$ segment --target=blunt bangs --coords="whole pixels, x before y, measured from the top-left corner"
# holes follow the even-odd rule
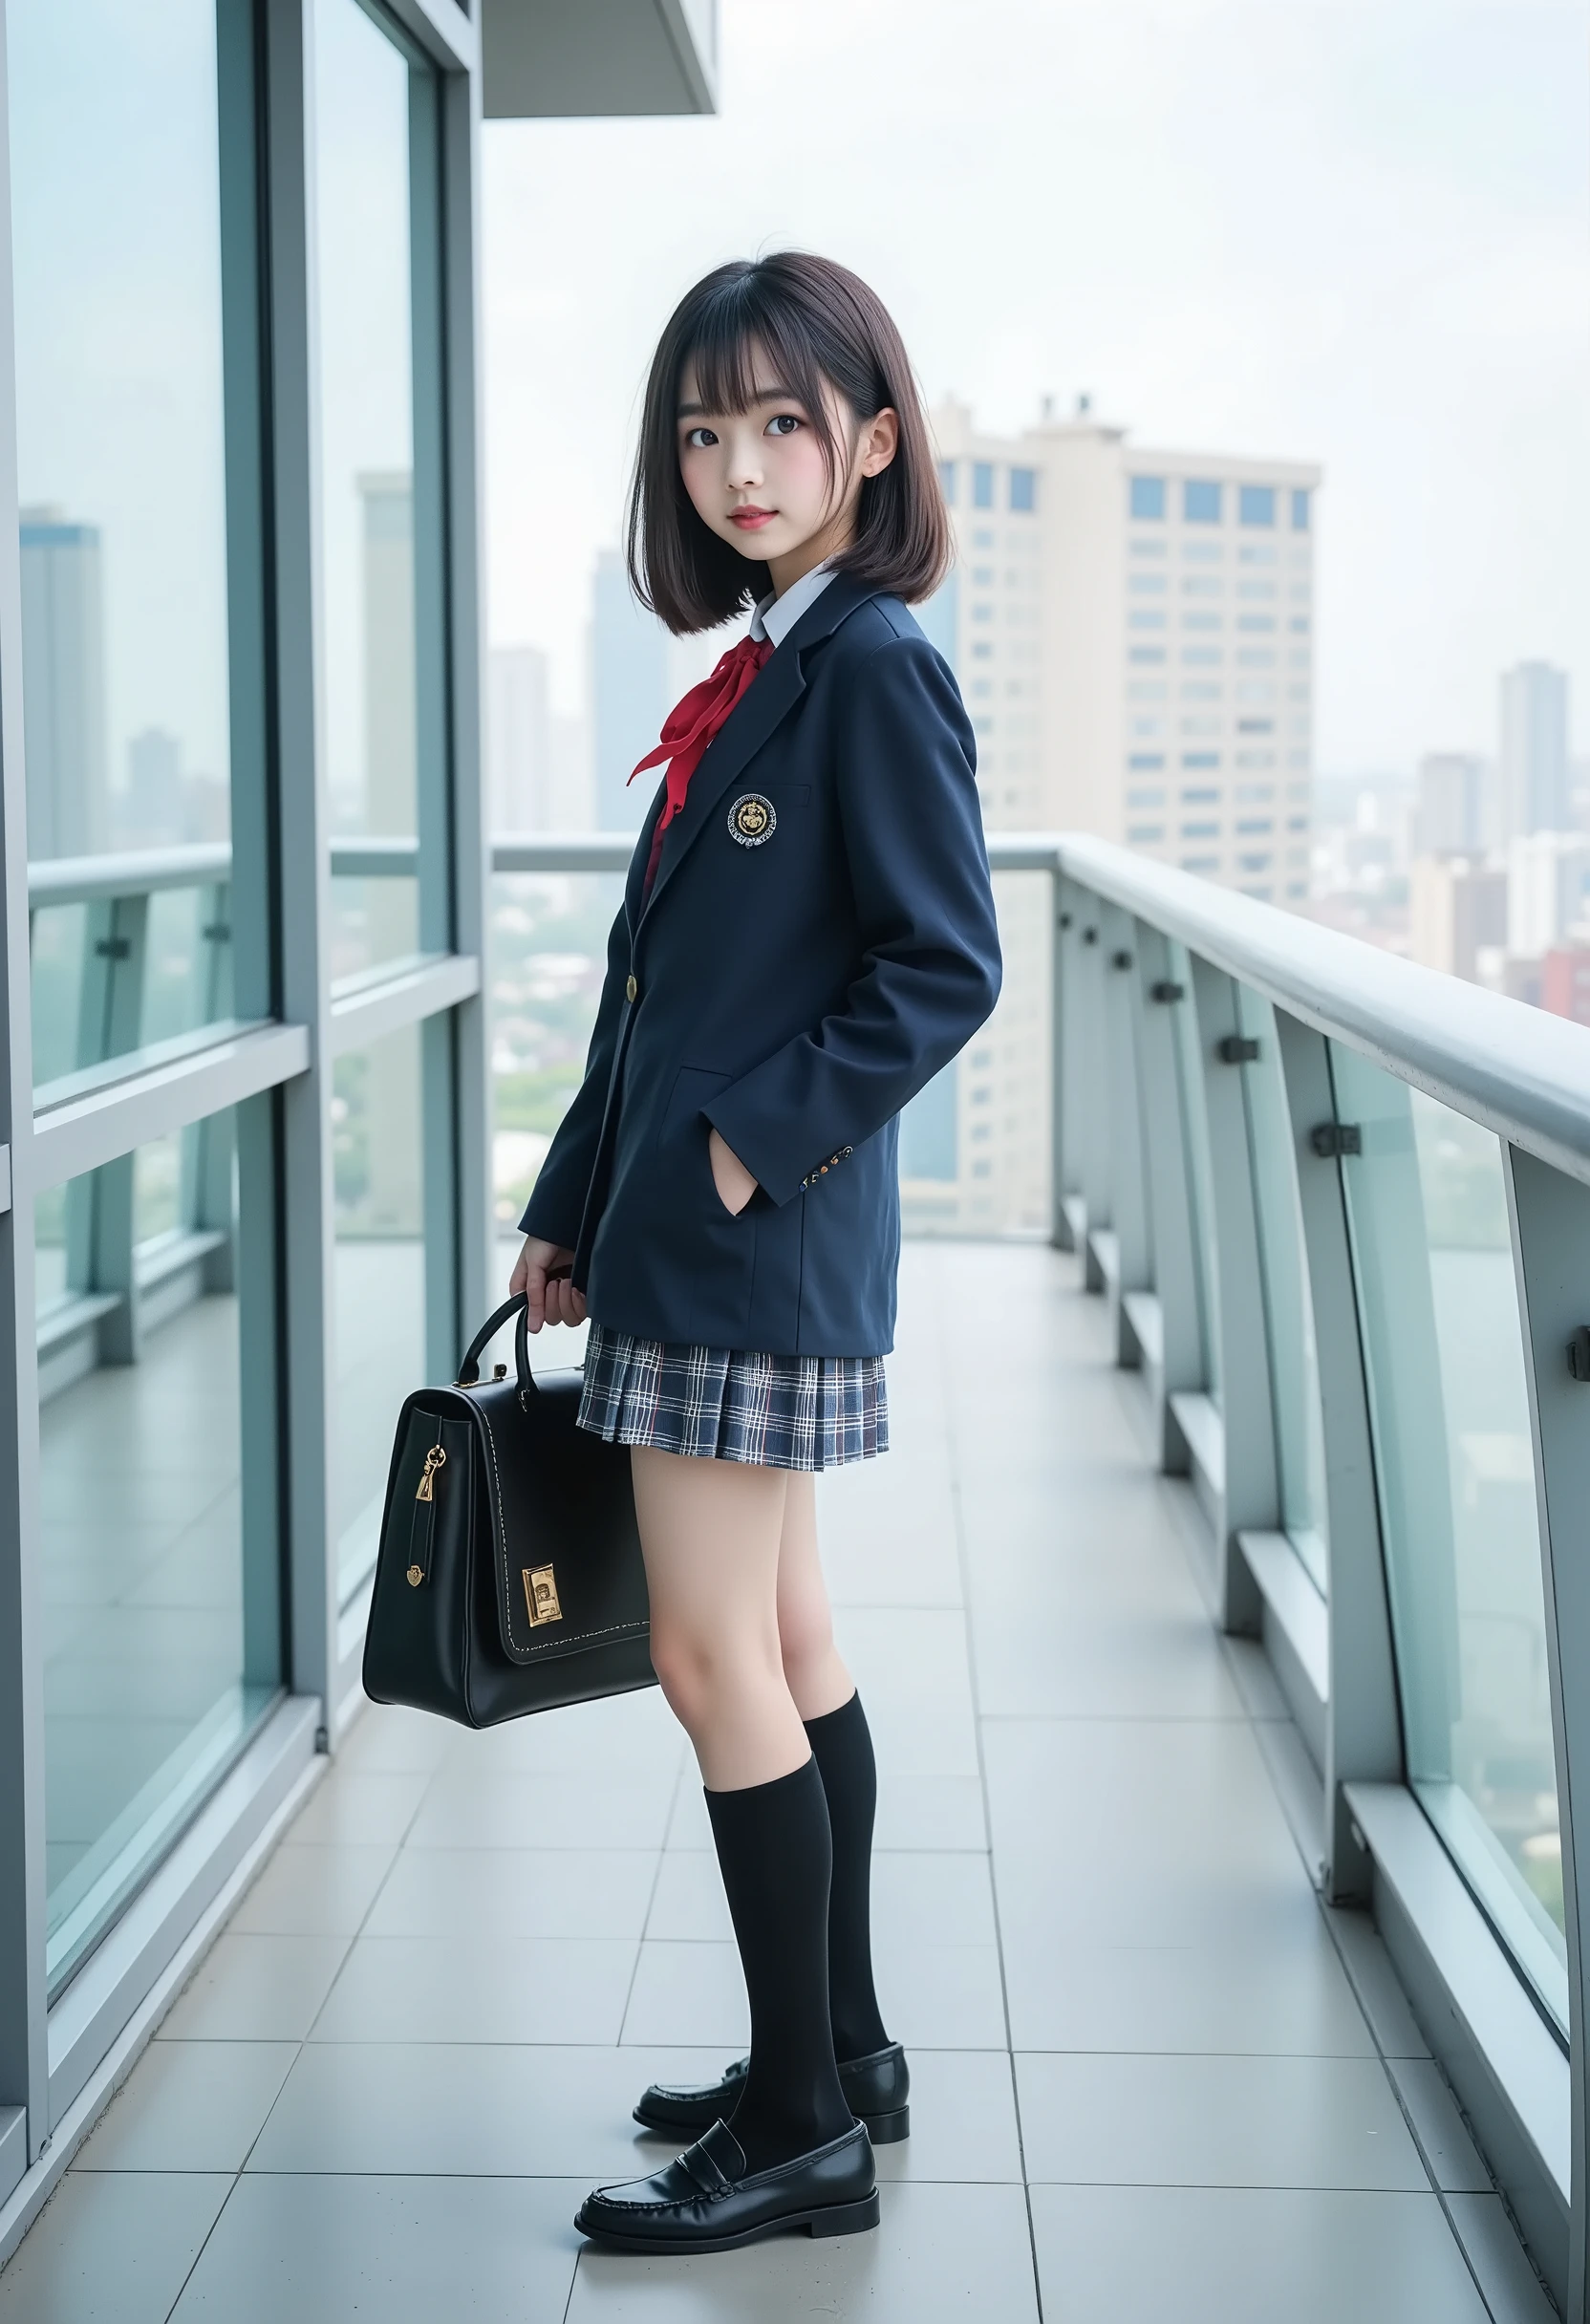
[[[899,442],[891,466],[862,483],[854,539],[835,566],[909,603],[933,593],[950,562],[950,530],[919,395],[900,335],[876,294],[846,269],[811,254],[785,251],[756,262],[734,261],[703,278],[681,301],[664,330],[648,379],[627,527],[628,565],[636,595],[677,635],[712,629],[756,602],[770,587],[766,564],[745,558],[706,526],[690,502],[680,476],[677,436],[680,386],[686,367],[694,366],[700,400],[708,410],[742,414],[757,401],[757,391],[774,385],[804,405],[817,437],[831,489],[845,449],[832,425],[827,395],[831,390],[863,421],[888,407],[899,414]]]

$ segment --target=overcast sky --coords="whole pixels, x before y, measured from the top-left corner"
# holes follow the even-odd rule
[[[1080,390],[1142,442],[1321,461],[1320,765],[1324,772],[1407,768],[1425,748],[1493,744],[1497,671],[1519,656],[1545,656],[1572,669],[1576,748],[1590,748],[1590,274],[1587,9],[1559,0],[722,0],[719,117],[684,120],[487,124],[484,138],[485,300],[492,637],[549,648],[565,706],[576,704],[591,561],[615,539],[640,383],[659,328],[682,289],[723,257],[795,244],[841,257],[875,284],[901,324],[930,400],[953,390],[998,430],[1033,419],[1045,392],[1070,405]]]

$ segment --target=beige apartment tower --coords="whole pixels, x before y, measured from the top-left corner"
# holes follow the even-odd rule
[[[933,420],[958,549],[955,572],[919,617],[956,672],[976,731],[985,824],[991,829],[1062,828],[1089,831],[1267,901],[1296,906],[1308,894],[1314,734],[1314,516],[1320,471],[1314,464],[1148,449],[1085,413],[1004,438],[979,433],[968,407],[948,401]],[[998,1012],[950,1082],[924,1095],[903,1128],[902,1171],[911,1223],[965,1230],[1042,1227],[1046,1217],[1047,924],[1040,881],[999,881],[1007,984]]]

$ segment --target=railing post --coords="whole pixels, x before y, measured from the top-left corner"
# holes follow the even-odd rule
[[[1067,974],[1068,884],[1057,859],[1050,876],[1051,911],[1051,1072],[1050,1188],[1051,1243],[1064,1251],[1074,1247],[1065,1200],[1068,1192],[1066,1161],[1066,1083],[1070,1065],[1070,1028],[1065,1018],[1069,981]]]
[[[1333,1901],[1368,1901],[1372,1862],[1355,1840],[1343,1787],[1352,1780],[1402,1781],[1404,1774],[1394,1661],[1364,1370],[1341,1162],[1314,1151],[1312,1132],[1336,1119],[1326,1037],[1277,1008],[1275,1018],[1294,1145],[1304,1259],[1313,1314],[1324,1469],[1329,1675],[1326,1714],[1325,1818],[1326,1889]]]
[[[1113,1302],[1117,1362],[1134,1362],[1136,1351],[1123,1305],[1126,1294],[1145,1290],[1151,1282],[1150,1230],[1144,1178],[1143,1127],[1138,1086],[1134,922],[1120,907],[1105,904],[1100,915],[1102,1026],[1109,1146],[1110,1209],[1115,1265],[1114,1282],[1107,1285]]]
[[[1170,1417],[1170,1396],[1205,1387],[1188,1138],[1176,1048],[1176,1010],[1192,1007],[1192,992],[1171,978],[1171,948],[1167,938],[1148,921],[1134,922],[1137,998],[1138,1068],[1146,1192],[1152,1244],[1152,1279],[1159,1310],[1160,1346],[1158,1365],[1149,1365],[1161,1468],[1171,1470],[1185,1466],[1185,1447]]]
[[[1258,1627],[1262,1602],[1235,1539],[1241,1530],[1274,1530],[1278,1518],[1278,1495],[1265,1313],[1241,1063],[1243,1034],[1234,979],[1193,955],[1192,968],[1209,1141],[1218,1298],[1220,1398],[1224,1451],[1219,1538],[1218,1604],[1225,1629],[1249,1632]]]
[[[1577,2324],[1590,2318],[1590,1961],[1586,1957],[1590,1866],[1579,1840],[1590,1812],[1590,1345],[1581,1335],[1590,1330],[1590,1188],[1503,1141],[1503,1156],[1526,1356],[1543,1575],[1545,1626],[1559,1821],[1569,2001],[1572,2161],[1569,2278],[1565,2315]]]

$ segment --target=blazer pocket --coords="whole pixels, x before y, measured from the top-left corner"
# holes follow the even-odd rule
[[[729,1072],[682,1065],[678,1069],[662,1110],[655,1138],[658,1156],[689,1147],[693,1131],[701,1154],[705,1155],[708,1126],[700,1117],[700,1109],[707,1098],[720,1092],[734,1078]]]

